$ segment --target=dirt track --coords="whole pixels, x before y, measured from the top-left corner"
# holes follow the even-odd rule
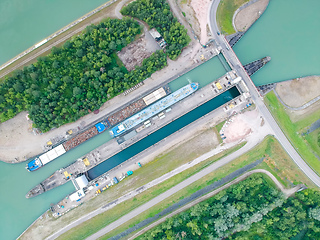
[[[310,77],[299,78],[291,80],[278,83],[276,87],[276,90],[282,100],[286,104],[291,107],[299,107],[320,95],[320,76],[308,76]]]

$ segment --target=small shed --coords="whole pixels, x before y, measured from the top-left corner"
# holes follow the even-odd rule
[[[77,178],[73,181],[72,181],[76,189],[76,190],[80,190],[87,186],[89,182],[88,181],[88,180],[85,175],[83,175]]]

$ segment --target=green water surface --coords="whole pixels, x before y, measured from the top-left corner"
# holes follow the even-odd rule
[[[1,65],[25,50],[77,19],[106,2],[108,0],[0,0],[0,65]]]
[[[297,77],[313,75],[320,75],[320,46],[319,42],[320,36],[320,13],[319,15],[320,4],[320,0],[309,0],[305,1],[295,0],[270,0],[268,7],[259,20],[255,23],[238,43],[234,47],[235,52],[242,63],[245,64],[254,60],[267,56],[271,56],[271,61],[264,67],[252,76],[253,82],[258,85],[293,79]]]

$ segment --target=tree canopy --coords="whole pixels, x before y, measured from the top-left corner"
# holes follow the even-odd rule
[[[199,239],[203,240],[220,239],[238,240],[265,239],[265,240],[274,239],[284,240],[291,239],[320,239],[320,191],[313,189],[308,189],[298,192],[293,196],[286,199],[280,191],[270,185],[270,183],[262,174],[256,174],[237,184],[232,186],[209,199],[194,206],[188,210],[168,219],[163,223],[143,234],[137,239]]]
[[[274,208],[283,204],[284,200],[283,194],[273,187],[269,185],[265,178],[260,174],[255,174],[245,180],[222,191],[213,197],[196,205],[188,210],[167,220],[167,221],[152,229],[138,239],[199,239],[203,240],[208,239],[223,239],[238,231],[245,231],[249,229],[253,223],[258,222]]]
[[[120,11],[124,15],[129,15],[137,18],[147,23],[150,28],[156,28],[159,33],[161,34],[168,45],[166,48],[166,52],[168,55],[168,57],[174,60],[179,56],[183,48],[187,46],[191,40],[187,33],[187,30],[178,22],[177,18],[175,18],[170,10],[170,7],[166,0],[136,0],[125,7]]]
[[[121,20],[107,18],[97,25],[89,25],[82,34],[73,37],[64,43],[62,47],[53,47],[50,54],[38,58],[36,62],[19,70],[14,71],[10,76],[0,83],[0,121],[3,122],[13,117],[18,113],[25,110],[29,111],[30,119],[34,122],[34,126],[45,132],[51,129],[76,120],[89,112],[100,108],[103,103],[150,76],[154,72],[164,67],[167,63],[166,56],[163,51],[158,51],[143,61],[142,66],[130,72],[122,65],[115,52],[120,50],[135,39],[135,36],[142,31],[137,21],[127,17]]]

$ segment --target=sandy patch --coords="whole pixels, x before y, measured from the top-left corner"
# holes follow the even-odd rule
[[[276,90],[283,102],[289,106],[294,107],[299,107],[301,106],[320,95],[320,76],[308,76],[310,77],[299,78],[279,83],[276,86]]]
[[[227,138],[223,140],[226,143],[238,141],[242,139],[252,131],[249,125],[243,120],[241,115],[238,116],[229,120],[230,121],[232,121],[231,123],[229,122],[226,124],[225,132],[224,130],[224,136]]]
[[[200,32],[201,32],[200,36],[200,40],[202,44],[203,45],[208,42],[207,28],[208,12],[210,1],[211,0],[191,0],[191,5],[195,12],[200,26]]]
[[[28,122],[26,118],[27,112],[22,112],[12,119],[0,124],[0,160],[15,162],[24,160],[24,157],[28,158],[42,151],[41,147],[38,145],[33,147],[36,136],[32,134],[32,128],[31,123]]]
[[[191,25],[195,35],[199,37],[201,33],[200,26],[200,25],[196,16],[196,14],[194,10],[191,5],[191,0],[180,0],[179,2],[178,0],[179,7],[187,22]],[[191,38],[193,37],[191,36],[190,36]]]
[[[259,113],[257,109],[256,109],[252,111],[248,111],[241,114],[238,114],[232,117],[225,123],[220,132],[222,139],[223,137],[223,142],[226,143],[237,142],[246,139],[251,135],[252,135],[251,133],[258,133],[260,134],[265,131],[266,136],[269,132],[268,126],[265,126],[264,122]],[[252,136],[258,135],[256,134],[252,134],[254,135]]]
[[[261,0],[254,3],[238,12],[238,13],[235,18],[234,22],[235,26],[238,31],[246,31],[260,16],[263,13],[267,6],[269,2],[269,0]]]

